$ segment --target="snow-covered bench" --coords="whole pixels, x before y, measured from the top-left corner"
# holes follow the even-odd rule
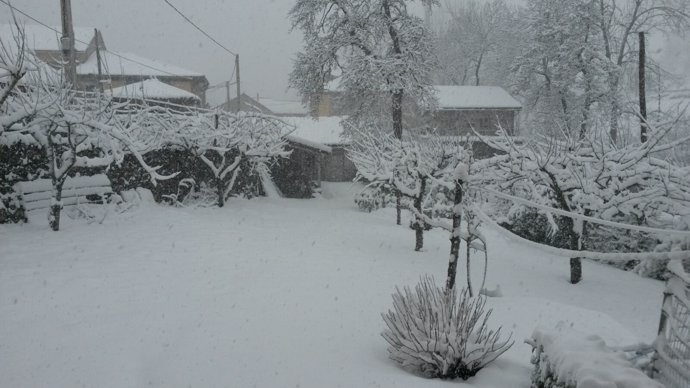
[[[63,206],[67,206],[104,201],[113,193],[110,181],[106,175],[102,174],[97,175],[71,178],[67,178],[63,186],[62,195],[62,202]],[[14,185],[14,190],[19,196],[21,205],[26,212],[42,209],[47,209],[51,206],[52,190],[52,184],[50,179],[39,179],[33,181],[19,182]]]

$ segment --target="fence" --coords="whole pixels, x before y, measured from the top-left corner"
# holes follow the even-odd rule
[[[669,268],[672,274],[667,282],[662,307],[659,329],[659,335],[656,342],[656,351],[654,363],[654,378],[664,384],[668,388],[690,388],[690,274],[685,271],[681,262],[677,260],[670,263]]]

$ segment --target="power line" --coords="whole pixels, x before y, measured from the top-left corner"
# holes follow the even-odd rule
[[[233,56],[237,56],[237,53],[230,50],[219,42],[196,24],[188,17],[177,8],[168,0],[162,0],[167,4],[174,10],[189,23],[217,45]]]
[[[115,56],[127,61],[138,64],[149,69],[158,71],[172,76],[186,77],[188,76],[173,73],[157,68],[133,59],[127,57],[118,53],[106,49],[102,50]],[[0,0],[0,2],[5,4],[11,9],[19,13],[42,26],[47,28],[57,33],[58,34],[62,34],[62,32],[51,26],[37,19],[25,12],[15,7],[5,0]],[[89,43],[75,38],[75,42],[76,41],[83,44],[88,45]]]

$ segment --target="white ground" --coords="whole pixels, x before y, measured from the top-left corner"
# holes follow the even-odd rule
[[[663,284],[593,263],[584,263],[584,281],[576,287],[567,283],[568,260],[549,256],[509,243],[487,230],[490,247],[489,289],[500,283],[504,297],[489,300],[494,312],[491,322],[513,332],[517,342],[508,353],[466,383],[423,379],[404,372],[387,359],[386,343],[379,335],[384,326],[379,314],[391,306],[390,294],[396,285],[413,285],[424,272],[443,280],[449,245],[447,235],[439,231],[426,234],[426,251],[413,252],[413,231],[394,224],[393,212],[360,213],[353,206],[350,184],[328,185],[323,199],[230,201],[225,209],[180,209],[153,205],[140,207],[118,216],[109,216],[102,225],[67,219],[61,232],[49,232],[45,222],[23,225],[0,225],[0,387],[126,387],[145,386],[180,387],[435,387],[440,386],[529,387],[530,347],[522,342],[539,325],[550,329],[563,320],[582,331],[600,334],[613,346],[652,340],[656,332]]]

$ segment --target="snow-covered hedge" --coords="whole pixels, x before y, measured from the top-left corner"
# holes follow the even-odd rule
[[[403,290],[397,289],[393,296],[393,309],[382,315],[388,329],[381,334],[390,345],[388,349],[390,358],[409,371],[427,377],[449,379],[459,378],[468,379],[502,354],[512,346],[511,338],[501,339],[501,328],[490,330],[487,324],[492,310],[485,311],[486,299],[482,296],[470,297],[466,289],[457,294],[455,287],[448,293],[436,284],[432,277],[423,277],[414,290],[406,286]]]
[[[532,362],[535,366],[532,375],[532,387],[544,388],[663,388],[663,385],[651,379],[641,371],[633,367],[623,354],[615,352],[609,349],[600,336],[583,334],[561,324],[553,331],[537,329],[527,341],[533,348]]]

